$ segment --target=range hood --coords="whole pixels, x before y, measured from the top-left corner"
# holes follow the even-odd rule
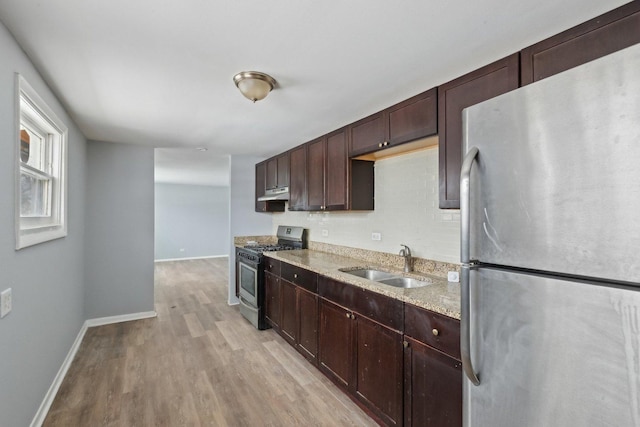
[[[258,198],[257,201],[288,201],[289,197],[289,187],[280,187],[282,188],[270,189],[265,191],[265,195]]]

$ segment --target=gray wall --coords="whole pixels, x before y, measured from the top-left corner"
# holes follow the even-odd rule
[[[86,217],[85,288],[85,317],[89,319],[150,311],[154,311],[154,246],[154,149],[149,147],[89,141],[87,150],[88,182]]]
[[[155,260],[227,255],[229,250],[228,242],[229,238],[229,187],[217,187],[213,186],[155,183]]]
[[[237,304],[238,300],[235,294],[235,250],[233,242],[234,236],[262,235],[270,235],[272,226],[272,214],[255,212],[255,164],[264,159],[252,156],[231,156],[230,161],[230,215],[229,228],[230,232],[229,263],[229,304]]]
[[[87,170],[85,163],[86,141],[5,27],[0,22],[0,140],[0,245],[0,291],[11,286],[13,295],[13,310],[7,317],[0,319],[0,426],[26,426],[31,422],[83,324],[83,276],[85,183]],[[16,131],[15,126],[15,72],[21,73],[55,113],[68,127],[68,236],[17,251],[15,249],[14,224],[14,184]]]

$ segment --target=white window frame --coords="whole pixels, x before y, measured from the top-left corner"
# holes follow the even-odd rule
[[[16,122],[15,151],[14,155],[15,163],[15,216],[16,250],[67,236],[67,151],[68,129],[64,124],[20,74],[16,74]],[[51,187],[51,197],[47,209],[49,215],[40,217],[21,217],[21,170],[38,174],[38,170],[22,163],[20,157],[20,134],[21,124],[23,120],[46,134],[46,147],[50,164],[48,177]]]

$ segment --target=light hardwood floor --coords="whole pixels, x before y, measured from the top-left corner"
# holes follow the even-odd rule
[[[45,421],[44,426],[272,426],[305,425],[330,426],[343,425],[372,426],[376,425],[366,414],[272,330],[258,331],[240,316],[238,309],[227,305],[228,258],[157,263],[155,269],[155,291],[157,318],[89,328]]]

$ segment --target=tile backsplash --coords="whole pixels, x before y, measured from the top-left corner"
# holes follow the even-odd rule
[[[452,263],[459,263],[459,251],[460,215],[458,210],[439,210],[438,205],[438,150],[436,146],[424,150],[376,161],[375,166],[375,210],[368,212],[286,212],[272,214],[273,234],[277,233],[277,225],[301,226],[309,229],[309,238],[313,241],[391,253],[397,253],[400,249],[400,243],[408,245],[416,257]],[[372,240],[372,233],[380,233],[382,240],[376,241]]]

